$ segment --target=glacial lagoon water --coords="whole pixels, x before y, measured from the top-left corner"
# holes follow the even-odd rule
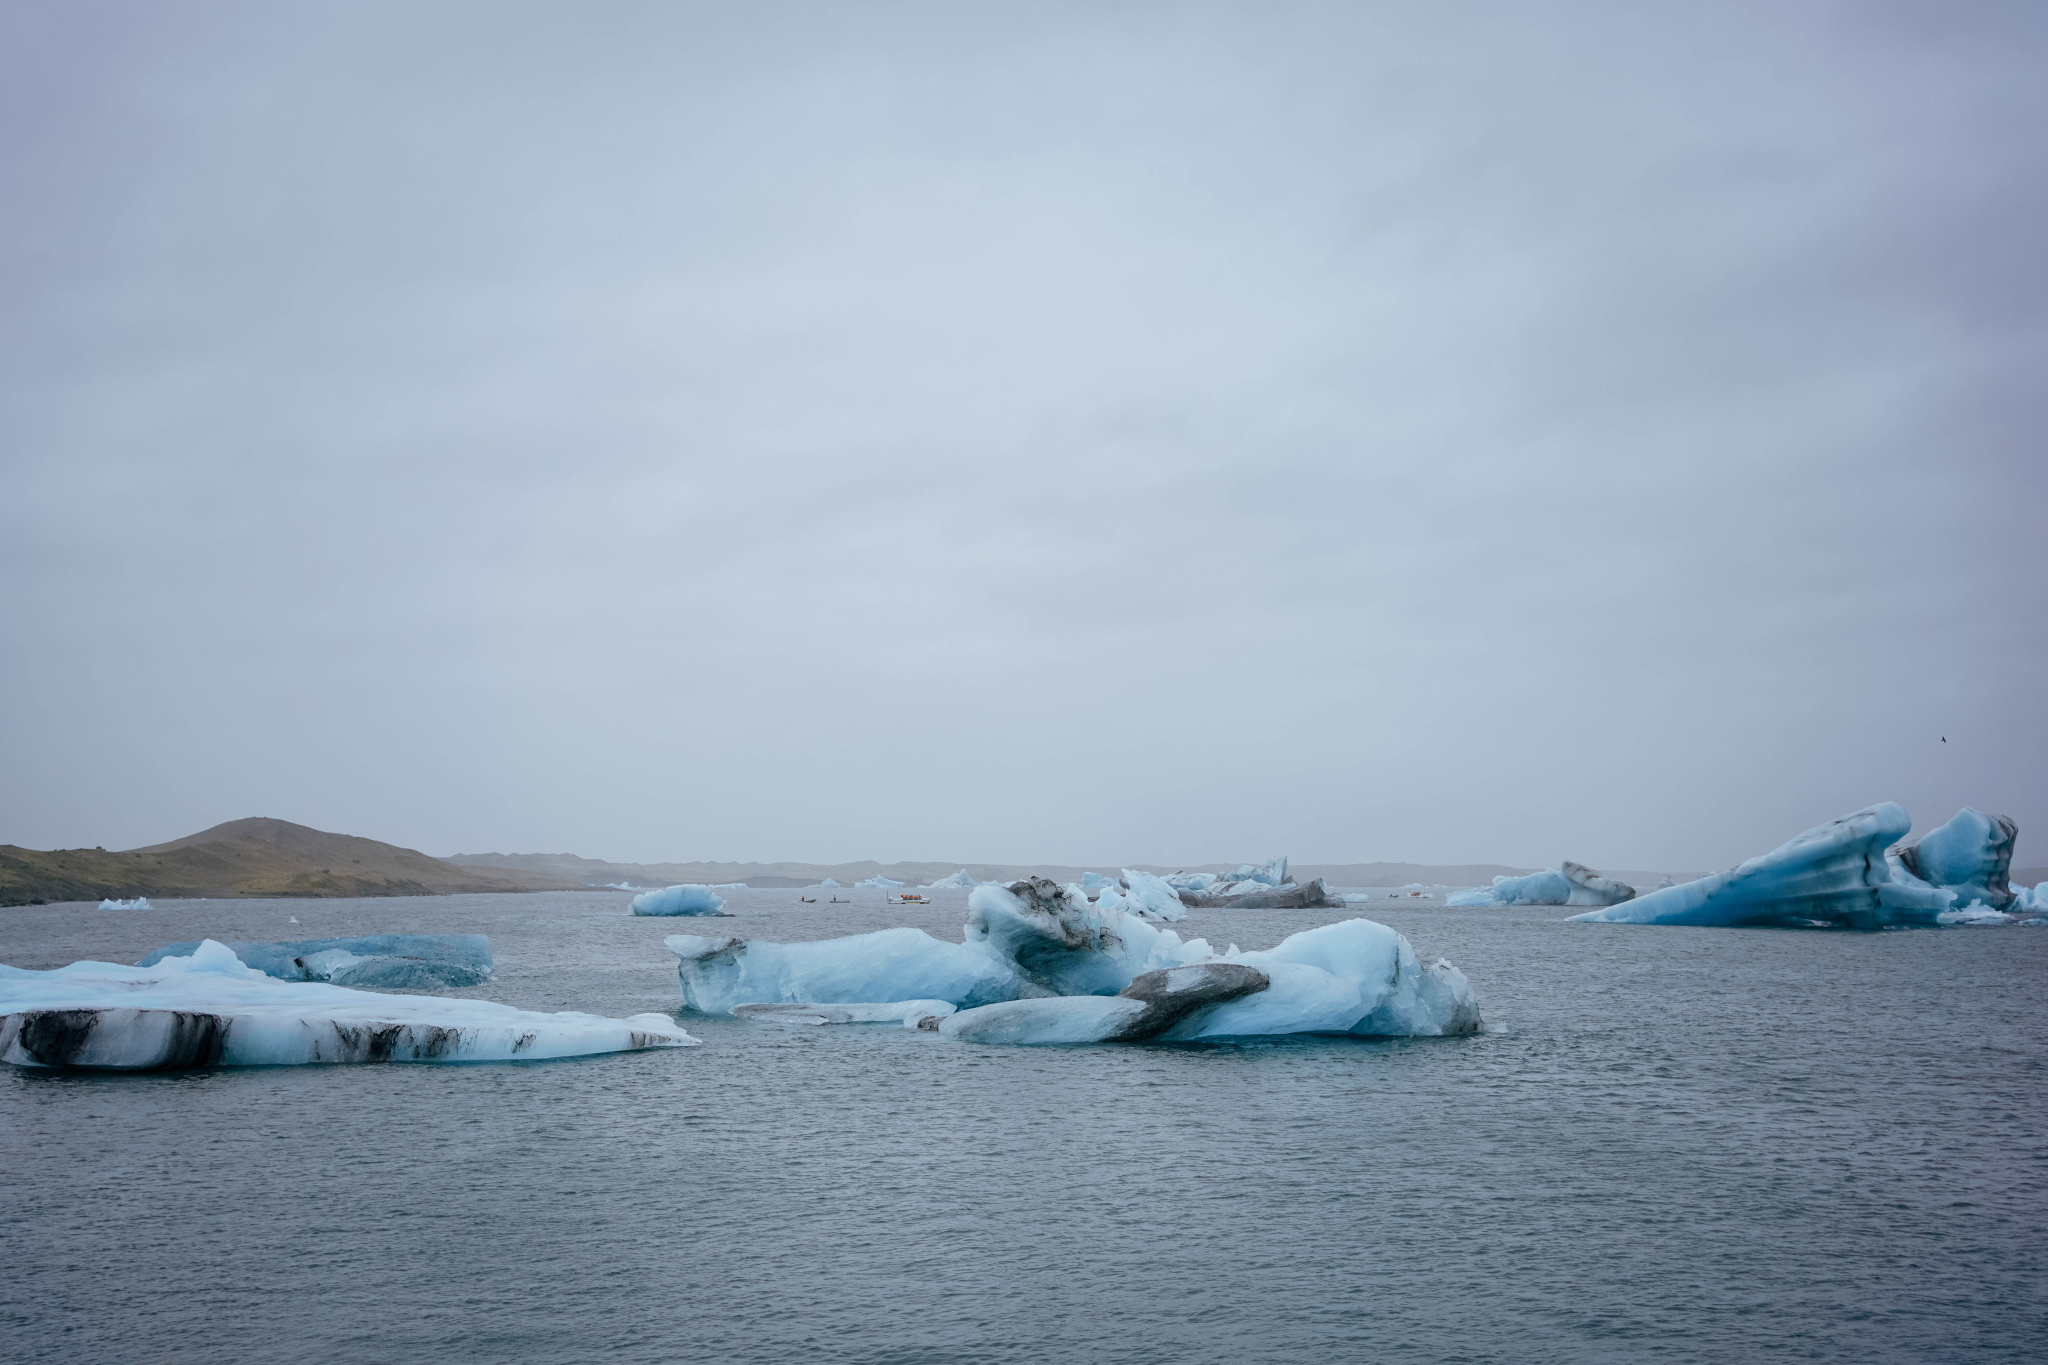
[[[13,1362],[857,1362],[861,1365],[1181,1361],[1636,1362],[2039,1360],[2048,1354],[2048,929],[1960,929],[1871,935],[1570,925],[1559,909],[1466,910],[1387,898],[1357,908],[1466,970],[1496,1031],[1474,1039],[1010,1050],[969,1047],[890,1027],[799,1029],[685,1016],[705,1047],[538,1064],[292,1068],[148,1076],[79,1076],[2,1069],[0,1357]],[[799,905],[795,891],[728,891],[730,919],[629,919],[625,893],[323,901],[161,901],[150,912],[59,906],[0,910],[0,962],[40,968],[87,957],[129,962],[170,941],[487,932],[497,979],[457,995],[617,1015],[678,1007],[669,932],[805,939],[911,923],[957,938],[965,892],[921,910],[856,890],[849,905]],[[1344,912],[1194,911],[1181,932],[1260,947]]]

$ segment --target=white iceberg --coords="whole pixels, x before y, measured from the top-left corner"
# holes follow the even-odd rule
[[[943,942],[915,928],[901,928],[831,940],[787,944],[677,935],[666,940],[678,958],[682,997],[689,1008],[715,1013],[774,1005],[817,1007],[872,1003],[945,1001],[959,1009],[936,1026],[946,1036],[974,1041],[1045,1042],[1129,1040],[1140,1036],[1182,1038],[1313,1032],[1434,1036],[1476,1032],[1481,1026],[1477,1002],[1463,974],[1444,961],[1423,966],[1405,939],[1384,925],[1357,919],[1296,934],[1269,951],[1216,953],[1203,939],[1185,942],[1110,896],[1091,906],[1080,889],[1036,878],[1001,887],[985,884],[973,891],[962,943]],[[1240,972],[1216,972],[1149,980],[1149,974],[1217,964],[1247,966],[1265,985]],[[1147,1002],[1176,1000],[1170,1021]],[[1199,1001],[1174,993],[1200,984]],[[1119,994],[1138,1005],[1104,1003]]]
[[[1104,885],[1097,903],[1102,909],[1116,908],[1149,920],[1178,921],[1186,916],[1186,907],[1177,891],[1165,880],[1153,874],[1124,868],[1122,885]]]
[[[98,908],[104,910],[150,910],[154,908],[146,897],[138,897],[131,900],[111,899],[103,899]]]
[[[869,879],[854,883],[855,889],[901,889],[906,883],[877,874]]]
[[[413,935],[391,934],[351,938],[267,943],[233,942],[226,945],[245,965],[284,981],[323,981],[338,985],[392,989],[432,990],[471,987],[489,981],[495,968],[487,935]],[[197,941],[170,945],[145,955],[136,965],[149,968],[168,958],[192,956],[202,945]]]
[[[698,884],[683,884],[644,893],[635,897],[630,906],[630,915],[656,917],[719,916],[726,901],[710,887]]]
[[[971,889],[979,884],[964,868],[955,873],[928,884],[924,889]]]
[[[1979,900],[1966,906],[1943,911],[1936,916],[1937,923],[1944,925],[2002,926],[2017,922],[2018,917],[2007,913],[1992,909]]]
[[[207,940],[189,955],[168,957],[147,968],[88,961],[46,971],[0,966],[0,1060],[20,1066],[141,1072],[194,1067],[399,1062],[443,1063],[547,1059],[696,1044],[668,1015],[645,1014],[619,1019],[576,1013],[539,1013],[486,1001],[378,994],[329,984],[283,982],[244,964],[227,945]]]
[[[1911,819],[1897,803],[1885,802],[1805,832],[1771,852],[1745,862],[1733,870],[1651,892],[1627,902],[1571,917],[1581,922],[1740,927],[1746,926],[1880,928],[1903,925],[1934,925],[1955,899],[1954,893],[1895,878],[1883,852],[1910,830]]]
[[[842,885],[833,878],[829,876],[816,885],[816,889],[842,889]]]
[[[2017,824],[2008,816],[1988,814],[1966,806],[1945,824],[1916,839],[1905,840],[1886,852],[1895,880],[1909,880],[1955,892],[1958,905],[1978,900],[1991,910],[2007,910],[2018,897],[2007,881],[2017,835]]]

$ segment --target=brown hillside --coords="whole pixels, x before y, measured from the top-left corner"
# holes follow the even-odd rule
[[[233,821],[166,843],[119,852],[96,849],[37,851],[0,844],[0,905],[116,897],[346,897],[576,889],[577,883],[545,874],[455,866],[419,852],[360,837],[330,833],[276,819],[254,818]]]

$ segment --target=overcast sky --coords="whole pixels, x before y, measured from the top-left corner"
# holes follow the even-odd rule
[[[1718,868],[1872,801],[1901,800],[1926,830],[1968,803],[2018,819],[2020,863],[2048,863],[2048,156],[2048,9],[2036,4],[447,4],[4,3],[0,37],[0,843],[129,847],[260,814],[445,852],[562,850],[618,859],[1409,860]]]

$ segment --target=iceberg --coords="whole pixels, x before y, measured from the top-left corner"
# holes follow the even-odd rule
[[[829,876],[816,885],[816,889],[842,889],[842,885],[833,878]]]
[[[928,884],[924,889],[971,889],[979,884],[964,868],[955,873]]]
[[[644,893],[635,897],[630,906],[630,915],[655,917],[720,916],[725,900],[707,885],[683,884]]]
[[[1492,887],[1471,889],[1453,893],[1445,898],[1446,906],[1464,908],[1542,905],[1606,906],[1625,902],[1637,896],[1635,887],[1603,876],[1583,865],[1565,859],[1558,867],[1519,877],[1497,876]]]
[[[1165,880],[1153,874],[1124,868],[1121,885],[1104,885],[1097,906],[1107,901],[1105,908],[1120,908],[1126,913],[1138,915],[1149,920],[1176,921],[1185,917],[1187,908],[1178,892]]]
[[[297,982],[321,981],[343,986],[417,990],[432,990],[471,987],[491,980],[495,965],[486,935],[389,935],[270,943],[236,942],[224,945],[245,965],[278,980]],[[141,968],[153,967],[167,959],[192,957],[203,945],[203,940],[169,945],[146,954],[136,965]]]
[[[1769,853],[1751,859],[1732,870],[1651,892],[1626,902],[1571,917],[1574,921],[1731,927],[1837,927],[1869,930],[1902,925],[1934,925],[1955,899],[1954,893],[1895,878],[1884,852],[1910,830],[1911,819],[1897,803],[1884,802],[1809,830]]]
[[[439,1063],[535,1060],[697,1044],[670,1016],[649,1013],[618,1019],[583,1014],[534,1012],[486,1001],[378,994],[330,984],[282,981],[243,963],[229,946],[208,939],[188,955],[170,956],[148,967],[85,961],[46,971],[0,966],[0,1060],[19,1066],[112,1071],[156,1071],[196,1067],[403,1062]]]
[[[1084,892],[1091,891],[1099,892],[1108,885],[1108,879],[1098,873],[1090,871],[1083,873],[1080,885]]]
[[[854,883],[855,889],[900,889],[906,884],[878,874],[872,878]]]
[[[1186,941],[1151,921],[1110,888],[1092,905],[1079,888],[1032,877],[1005,887],[985,883],[972,891],[962,943],[948,943],[911,927],[822,941],[789,944],[681,935],[669,937],[686,1006],[704,1012],[762,1012],[781,1005],[796,1016],[904,1002],[904,1023],[928,1028],[935,1013],[917,1014],[937,1000],[956,1008],[934,1025],[942,1035],[966,1041],[1035,1043],[1197,1038],[1309,1032],[1412,1036],[1459,1035],[1482,1028],[1478,1004],[1464,975],[1447,962],[1423,966],[1406,940],[1382,924],[1355,919],[1292,935],[1270,951],[1217,953],[1203,940]]]
[[[1987,814],[1966,806],[1945,824],[1916,839],[1904,840],[1886,853],[1896,880],[1901,869],[1917,882],[1955,892],[1958,904],[1980,900],[1989,910],[2007,910],[2017,898],[2008,881],[2018,826],[2009,816]]]
[[[154,908],[146,897],[138,897],[132,900],[110,899],[103,899],[98,908],[104,910],[150,910]]]

